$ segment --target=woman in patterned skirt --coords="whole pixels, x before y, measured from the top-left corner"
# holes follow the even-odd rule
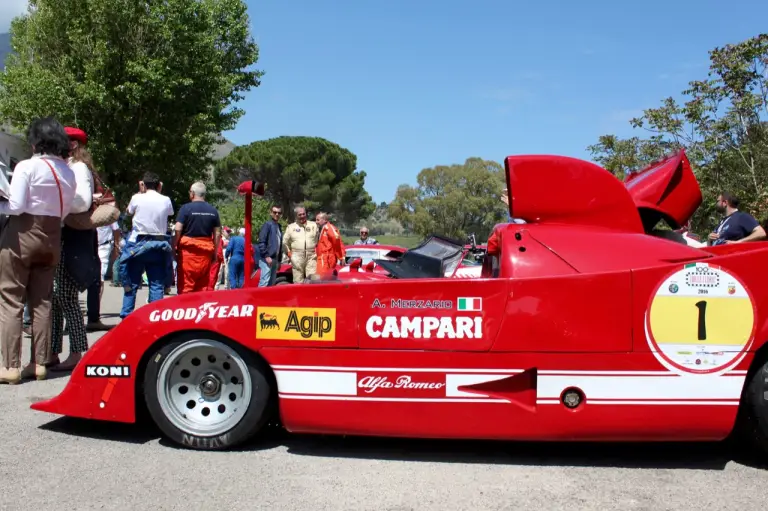
[[[91,268],[97,258],[97,229],[80,230],[64,225],[62,229],[62,243],[61,256],[54,281],[52,329],[52,353],[53,357],[51,371],[72,371],[88,348],[85,321],[79,303],[79,293],[85,290],[99,275],[98,268]],[[71,155],[68,162],[75,175],[77,185],[75,197],[72,204],[71,215],[90,211],[93,204],[95,188],[92,172],[93,166],[90,155],[85,148],[87,136],[81,129],[65,127],[70,140]],[[63,326],[65,318],[69,336],[69,357],[61,363],[59,357],[63,350]]]

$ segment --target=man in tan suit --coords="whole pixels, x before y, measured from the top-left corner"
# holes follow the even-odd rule
[[[296,221],[288,226],[283,236],[284,249],[291,262],[293,275],[293,283],[302,283],[316,273],[317,260],[316,249],[319,233],[317,224],[307,219],[306,209],[301,206],[295,208]]]

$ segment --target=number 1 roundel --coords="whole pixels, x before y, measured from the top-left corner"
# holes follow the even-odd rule
[[[738,278],[720,267],[701,263],[691,263],[673,273],[660,284],[651,298],[646,316],[646,333],[652,350],[663,365],[678,372],[704,374],[719,373],[731,368],[741,359],[752,344],[756,324],[754,304],[751,295]]]

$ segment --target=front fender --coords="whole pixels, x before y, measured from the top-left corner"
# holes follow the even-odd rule
[[[131,343],[131,339],[120,325],[99,339],[85,354],[73,371],[66,386],[60,394],[50,399],[31,404],[31,409],[74,417],[130,423],[136,422],[136,409],[135,405],[136,389],[135,379],[139,369],[144,350]]]
[[[160,335],[152,335],[149,328],[136,328],[136,325],[121,324],[98,340],[85,354],[73,371],[66,386],[60,394],[50,399],[34,403],[30,406],[34,410],[81,418],[130,423],[136,423],[136,397],[137,389],[142,380],[147,357],[154,353],[158,347],[177,335],[194,331],[215,335],[216,331],[211,328],[204,328],[162,331]]]

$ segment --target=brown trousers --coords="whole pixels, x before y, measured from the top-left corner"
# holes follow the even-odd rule
[[[54,275],[60,257],[61,221],[59,217],[35,216],[23,214],[19,216],[11,216],[6,227],[0,236],[0,341],[2,345],[2,366],[8,368],[21,368],[21,360],[23,311],[26,300],[32,321],[33,356],[37,364],[47,364],[51,359],[51,303]]]

